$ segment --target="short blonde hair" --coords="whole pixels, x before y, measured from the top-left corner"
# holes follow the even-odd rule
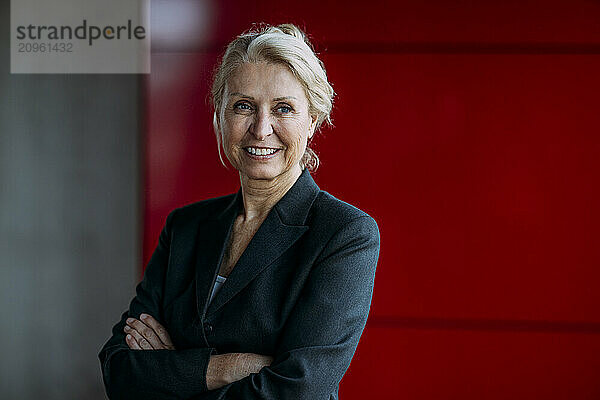
[[[216,68],[211,92],[212,102],[214,109],[213,123],[219,150],[219,156],[222,162],[221,151],[222,142],[218,126],[223,114],[223,99],[227,81],[236,69],[244,63],[263,61],[286,65],[302,85],[309,103],[309,114],[317,117],[315,131],[319,129],[323,123],[332,125],[330,116],[335,92],[328,81],[324,65],[315,53],[311,44],[304,33],[293,24],[285,24],[274,26],[262,24],[240,35],[229,44],[220,63]],[[313,171],[319,167],[319,159],[315,152],[308,146],[301,160],[301,166]]]

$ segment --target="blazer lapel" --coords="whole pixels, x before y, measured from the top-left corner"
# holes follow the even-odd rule
[[[296,182],[277,204],[275,205],[257,231],[220,290],[215,296],[209,306],[206,315],[211,316],[235,296],[255,278],[262,270],[268,266],[297,241],[308,228],[306,224],[306,218],[319,189],[307,170],[304,170]],[[219,265],[223,250],[222,244],[219,259]]]
[[[225,246],[235,219],[242,204],[241,193],[239,190],[232,202],[220,213],[216,215],[211,215],[208,219],[201,222],[201,226],[198,233],[195,247],[197,248],[196,263],[196,295],[198,315],[201,319],[205,314],[207,305],[214,282],[222,259]]]

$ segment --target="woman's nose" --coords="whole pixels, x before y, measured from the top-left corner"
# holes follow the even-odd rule
[[[257,139],[262,141],[268,136],[273,133],[273,129],[269,114],[268,112],[259,111],[255,115],[255,119],[252,124],[251,128],[251,132]]]

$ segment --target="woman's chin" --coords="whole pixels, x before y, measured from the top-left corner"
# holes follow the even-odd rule
[[[283,173],[278,169],[274,168],[270,168],[270,166],[259,166],[261,167],[246,168],[240,171],[241,174],[245,176],[249,179],[260,180],[271,180],[275,178]]]

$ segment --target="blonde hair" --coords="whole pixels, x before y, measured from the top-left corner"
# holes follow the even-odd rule
[[[309,114],[317,116],[315,131],[319,129],[323,123],[332,125],[330,115],[333,103],[334,91],[327,79],[325,68],[322,62],[316,55],[306,36],[299,28],[292,24],[285,24],[274,26],[263,24],[254,27],[236,38],[228,45],[220,63],[216,68],[211,93],[214,110],[213,123],[218,145],[219,157],[223,163],[221,153],[222,141],[218,126],[223,114],[223,99],[227,81],[237,68],[244,63],[265,61],[271,63],[283,64],[288,67],[304,88],[309,104]],[[319,167],[319,159],[315,152],[308,146],[301,160],[301,167],[314,171]]]

